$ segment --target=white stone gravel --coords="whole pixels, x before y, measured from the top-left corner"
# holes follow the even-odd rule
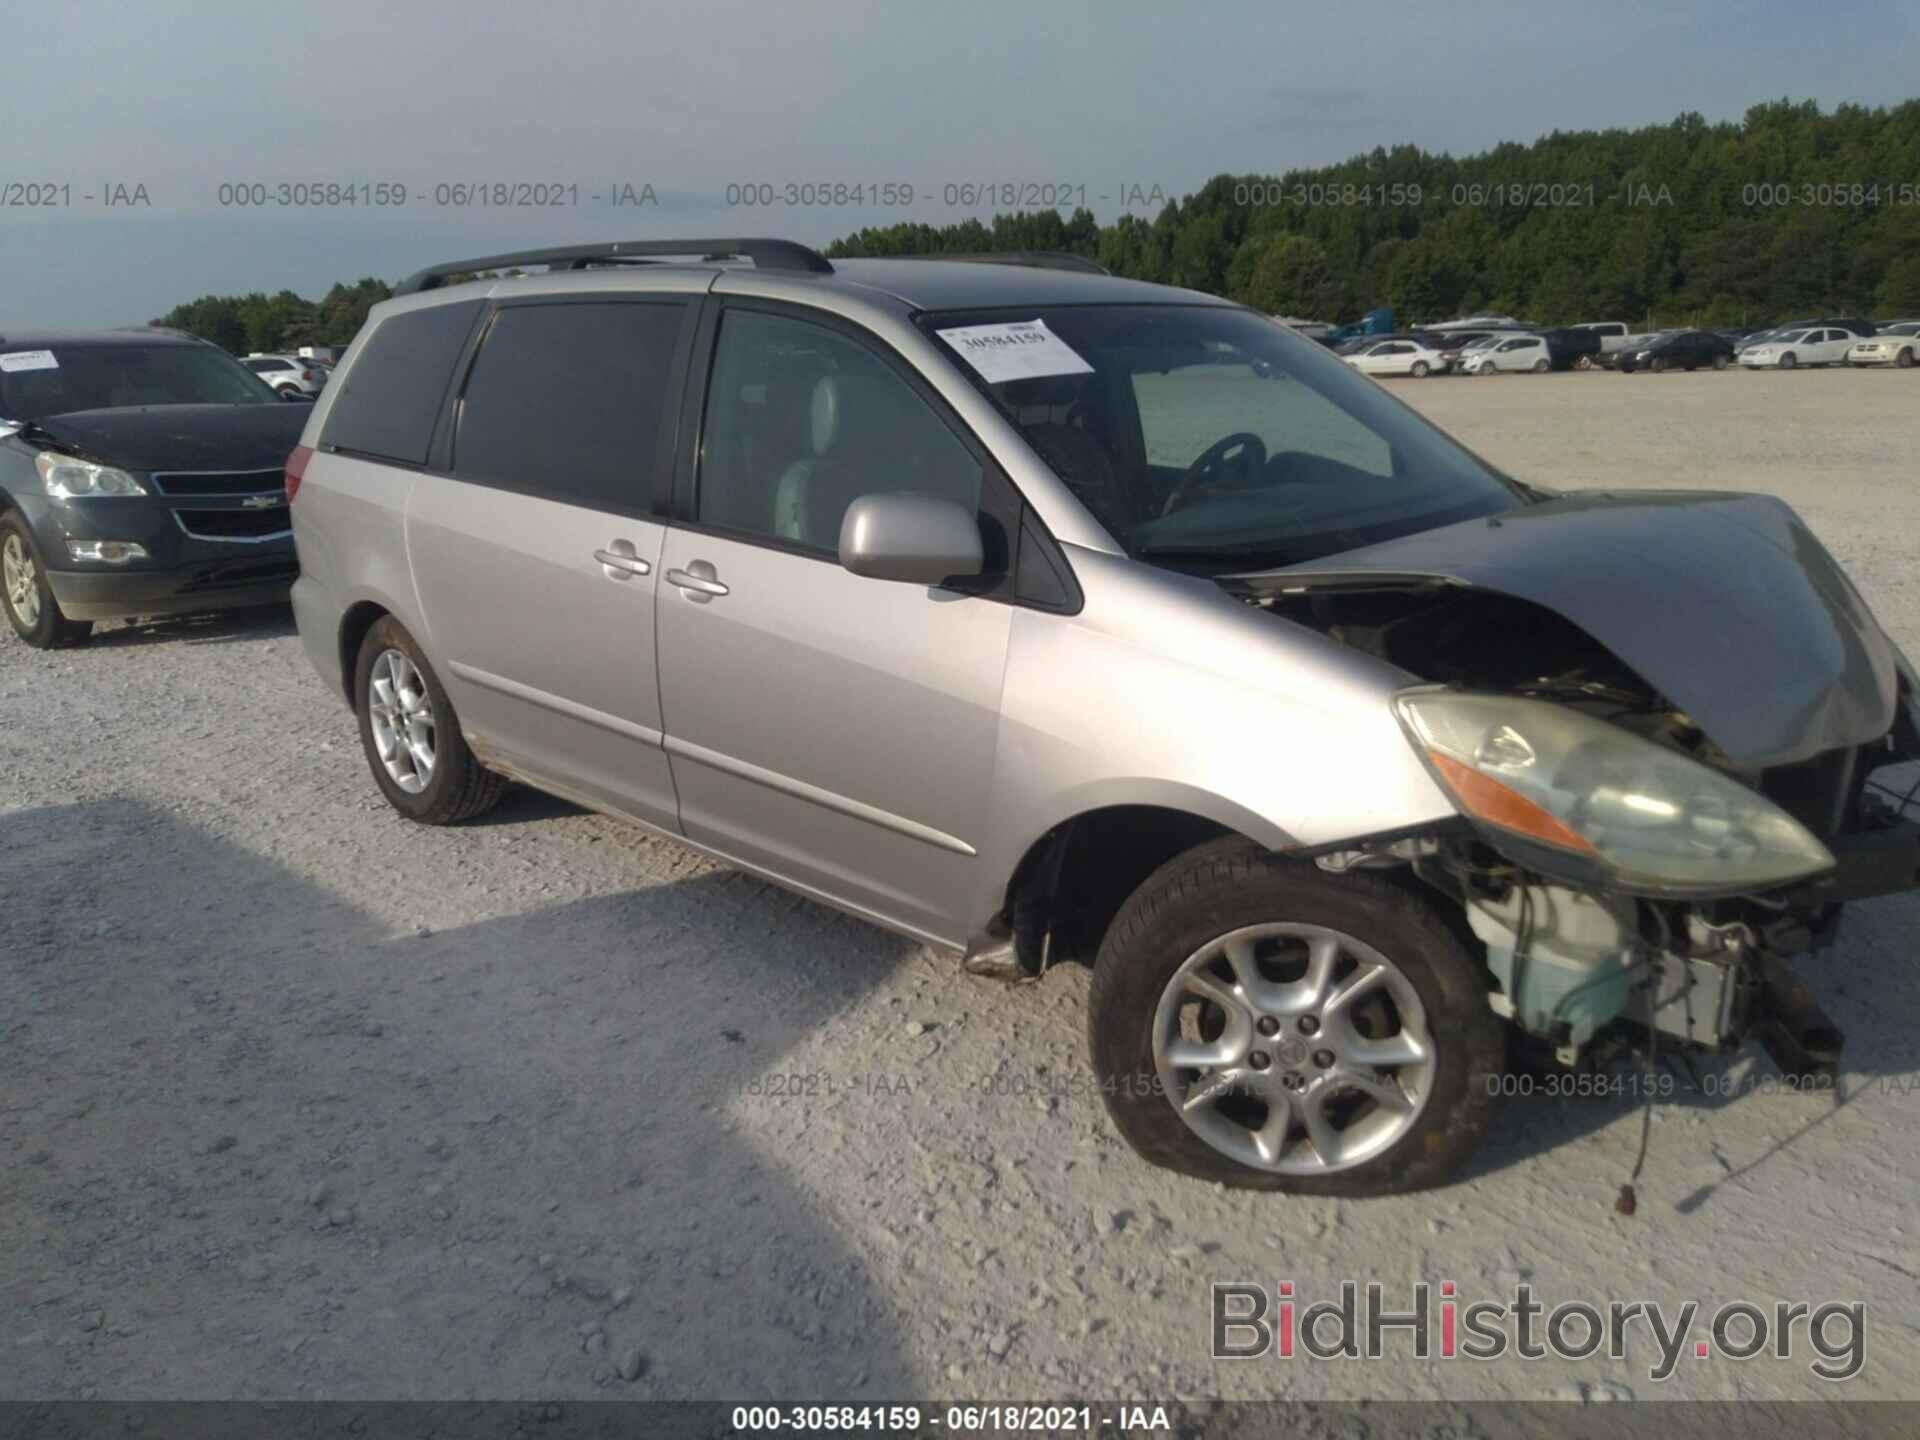
[[[468,828],[426,831],[392,815],[368,778],[349,714],[309,671],[285,613],[107,629],[89,649],[39,655],[0,633],[0,1397],[1066,1397],[1920,1397],[1917,899],[1861,905],[1841,946],[1807,971],[1851,1041],[1844,1102],[1777,1093],[1754,1057],[1702,1073],[1753,1082],[1737,1099],[1687,1092],[1657,1110],[1635,1218],[1612,1211],[1641,1126],[1626,1100],[1510,1101],[1471,1174],[1440,1192],[1364,1203],[1233,1194],[1145,1167],[1116,1139],[1085,1079],[1082,969],[1016,988],[964,975],[953,961],[607,820],[525,791]],[[1838,554],[1898,640],[1920,654],[1920,376],[1893,372],[1431,379],[1392,387],[1499,464],[1545,484],[1762,488],[1792,500]],[[1625,1359],[1347,1362],[1208,1360],[1208,1282],[1290,1280],[1302,1300],[1331,1297],[1349,1277],[1404,1301],[1414,1280],[1454,1281],[1464,1302],[1529,1282],[1548,1306],[1563,1300],[1859,1300],[1867,1306],[1867,1370],[1836,1390],[1795,1359],[1692,1360],[1656,1385],[1644,1334]]]

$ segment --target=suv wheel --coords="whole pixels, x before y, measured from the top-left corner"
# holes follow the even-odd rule
[[[1488,1005],[1486,972],[1432,903],[1378,874],[1333,876],[1235,837],[1187,851],[1149,877],[1122,908],[1100,948],[1090,995],[1089,1027],[1094,1066],[1115,1125],[1145,1160],[1183,1173],[1240,1187],[1325,1195],[1365,1196],[1420,1188],[1444,1180],[1471,1152],[1485,1128],[1504,1057],[1504,1031]]]
[[[448,824],[478,816],[496,806],[508,783],[505,778],[484,768],[470,753],[447,695],[413,637],[390,615],[373,624],[362,645],[355,670],[355,701],[363,744],[374,778],[393,807],[408,818],[424,824]]]
[[[27,525],[16,513],[0,518],[0,598],[12,627],[27,644],[44,650],[82,644],[91,636],[93,622],[69,620],[61,611],[47,581],[45,571]]]

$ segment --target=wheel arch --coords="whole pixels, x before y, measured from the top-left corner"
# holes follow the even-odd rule
[[[375,600],[361,599],[348,606],[341,618],[337,640],[343,689],[349,706],[355,706],[355,671],[358,654],[368,632],[381,619],[394,613],[389,607]]]
[[[1295,844],[1283,830],[1231,801],[1183,786],[1162,787],[1176,792],[1104,800],[1075,807],[1029,837],[993,893],[994,912],[977,929],[970,952],[1011,944],[1021,969],[1036,974],[1044,964],[1065,958],[1090,960],[1114,915],[1139,885],[1166,861],[1200,844],[1233,836],[1278,852]]]

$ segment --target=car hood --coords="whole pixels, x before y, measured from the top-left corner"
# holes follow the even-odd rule
[[[253,405],[178,405],[77,411],[33,421],[34,428],[88,459],[136,471],[269,469],[283,464],[312,412],[310,405],[279,402]]]
[[[1829,749],[1875,742],[1891,729],[1898,697],[1899,653],[1836,561],[1791,508],[1773,497],[1728,492],[1577,493],[1284,569],[1221,578],[1229,590],[1252,595],[1387,583],[1444,583],[1486,589],[1547,607],[1587,632],[1687,714],[1738,766],[1753,768],[1794,763]]]

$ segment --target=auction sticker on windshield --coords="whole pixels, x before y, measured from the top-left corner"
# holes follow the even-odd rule
[[[50,350],[43,349],[0,354],[0,372],[16,372],[59,368],[57,359]]]
[[[1029,321],[997,323],[940,330],[938,334],[962,355],[990,384],[1060,375],[1092,373],[1093,367],[1048,328],[1043,319]]]

